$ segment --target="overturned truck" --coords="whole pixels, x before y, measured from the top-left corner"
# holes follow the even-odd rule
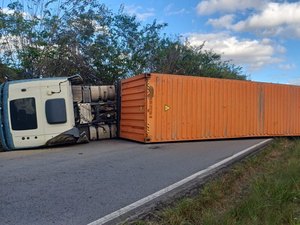
[[[86,86],[81,84],[82,80],[80,76],[75,76],[67,78],[47,78],[4,82],[0,87],[0,138],[4,150],[30,148],[71,143],[81,143],[95,140],[119,137],[145,143],[183,141],[217,139],[284,136],[300,136],[300,86],[245,81],[174,75],[152,73],[138,75],[121,81],[117,89],[114,85],[106,86]]]

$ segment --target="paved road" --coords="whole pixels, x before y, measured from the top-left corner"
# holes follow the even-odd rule
[[[244,149],[260,142],[265,139],[250,139],[246,140],[213,141],[180,143],[174,143],[147,145],[121,140],[110,140],[60,148],[19,151],[0,153],[0,224],[26,224],[30,225],[65,224],[86,224],[155,192],[213,164]]]

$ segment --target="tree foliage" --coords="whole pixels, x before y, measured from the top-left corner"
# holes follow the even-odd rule
[[[125,13],[122,6],[116,14],[96,0],[50,0],[45,3],[44,1],[29,0],[26,5],[22,5],[22,1],[16,1],[9,4],[4,8],[0,10],[0,41],[2,46],[0,54],[0,62],[7,68],[13,68],[19,72],[19,78],[24,78],[44,76],[68,76],[80,73],[88,83],[111,83],[119,79],[145,72],[152,72],[195,75],[239,79],[246,79],[239,68],[229,62],[222,61],[220,55],[213,52],[204,51],[203,46],[197,47],[190,46],[189,43],[178,38],[171,38],[161,33],[166,24],[161,24],[154,21],[150,24],[143,25],[136,18]]]
[[[235,79],[246,79],[246,76],[242,72],[242,68],[233,64],[228,61],[221,61],[221,55],[217,54],[212,51],[203,50],[204,46],[204,42],[201,46],[191,46],[187,39],[184,43],[178,38],[174,40],[169,38],[165,38],[160,41],[159,47],[153,59],[153,66],[152,71],[174,74],[188,75],[210,77],[220,78]]]

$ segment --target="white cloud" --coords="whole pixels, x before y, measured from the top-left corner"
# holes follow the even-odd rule
[[[17,11],[7,8],[0,8],[0,12],[4,13],[2,14],[12,15]],[[21,14],[24,18],[28,19],[32,19],[33,17],[33,16],[26,12],[21,12]]]
[[[184,8],[178,9],[176,9],[173,3],[171,3],[167,5],[164,9],[164,13],[168,16],[176,15],[180,15],[189,13],[189,11],[188,10]]]
[[[143,21],[149,18],[154,16],[155,14],[154,9],[152,8],[144,10],[141,6],[131,5],[125,5],[124,8],[125,12],[129,14],[129,15],[136,16],[137,19]]]
[[[292,3],[288,3],[284,2],[286,3],[269,3],[264,9],[261,13],[253,15],[246,20],[238,23],[235,26],[237,30],[249,29],[270,28],[276,27],[284,25],[299,25],[300,23],[300,3],[298,2]]]
[[[278,63],[284,60],[274,55],[278,54],[278,49],[284,50],[282,46],[277,46],[269,39],[255,40],[245,39],[241,39],[235,36],[231,36],[225,33],[221,33],[201,34],[193,33],[188,35],[188,38],[191,44],[195,46],[200,45],[205,42],[204,50],[212,50],[217,53],[222,55],[222,58],[226,60],[232,60],[234,64],[238,65],[242,65],[246,67],[251,70],[258,69],[268,64]]]
[[[296,85],[300,86],[300,78],[296,78],[292,79],[289,79],[287,83],[288,84],[292,85]]]
[[[296,2],[292,3],[285,2],[281,3],[270,2],[263,5],[263,7],[250,16],[244,20],[241,20],[234,24],[234,18],[236,18],[232,14],[223,16],[219,18],[215,19],[209,19],[207,23],[217,28],[225,28],[237,32],[256,32],[258,35],[267,37],[274,36],[278,36],[290,38],[291,37],[300,37],[300,2]]]
[[[14,13],[15,11],[8,8],[5,8],[1,9],[0,7],[0,10],[2,13],[10,15]]]
[[[212,25],[214,27],[218,28],[222,28],[231,29],[233,21],[235,17],[233,14],[230,14],[226,15],[216,19],[209,19],[207,23],[208,24]]]
[[[231,12],[242,11],[248,9],[253,9],[262,7],[265,4],[266,0],[205,0],[200,2],[197,6],[197,10],[198,14],[203,15],[210,15],[218,12],[225,13]]]
[[[289,64],[280,64],[278,67],[283,70],[291,70],[296,68],[296,65],[292,63],[287,63]]]

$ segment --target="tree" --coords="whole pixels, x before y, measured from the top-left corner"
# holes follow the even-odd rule
[[[42,4],[32,0],[30,5],[35,8],[34,12],[39,11],[36,9],[43,8],[41,15],[33,14],[29,15],[25,13],[23,5],[18,1],[8,5],[9,13],[1,12],[3,26],[1,36],[6,38],[6,48],[2,58],[7,64],[23,70],[32,77],[39,77],[40,75],[53,76],[68,76],[76,74],[80,74],[90,83],[102,81],[104,83],[111,83],[118,79],[142,72],[147,63],[147,54],[152,48],[151,44],[155,44],[155,40],[159,40],[159,31],[166,25],[154,23],[143,26],[137,21],[135,17],[125,14],[122,7],[116,15],[106,8],[103,4],[99,4],[96,0],[92,0],[78,1],[80,0],[66,1],[61,5],[56,1],[50,1],[43,5]],[[57,13],[53,15],[53,8],[59,8]],[[16,41],[8,40],[10,38]]]
[[[143,25],[133,16],[127,15],[121,6],[117,13],[112,12],[103,4],[96,0],[50,0],[44,4],[43,1],[29,0],[26,5],[22,5],[22,1],[16,1],[7,5],[7,10],[0,10],[0,41],[4,47],[0,55],[1,62],[11,68],[15,68],[19,72],[19,78],[24,78],[44,76],[68,76],[80,74],[87,83],[100,83],[109,84],[126,77],[145,72],[156,72],[197,75],[243,79],[240,68],[235,66],[229,62],[223,62],[217,53],[203,51],[201,47],[192,47],[186,42],[182,42],[179,38],[173,39],[160,33],[167,24],[160,24],[155,21],[150,24]]]
[[[0,62],[0,73],[2,76],[0,78],[0,82],[4,82],[7,79],[16,79],[18,76],[18,71],[17,71],[14,69],[10,68],[4,64]]]
[[[174,39],[166,38],[162,39],[158,49],[152,60],[153,64],[151,70],[160,73],[165,73],[187,75],[200,76],[221,78],[236,79],[246,79],[246,76],[242,72],[242,68],[233,64],[228,61],[222,61],[220,55],[210,51],[203,50],[205,43],[200,46],[191,46],[188,40],[182,42],[178,36],[174,41]]]

